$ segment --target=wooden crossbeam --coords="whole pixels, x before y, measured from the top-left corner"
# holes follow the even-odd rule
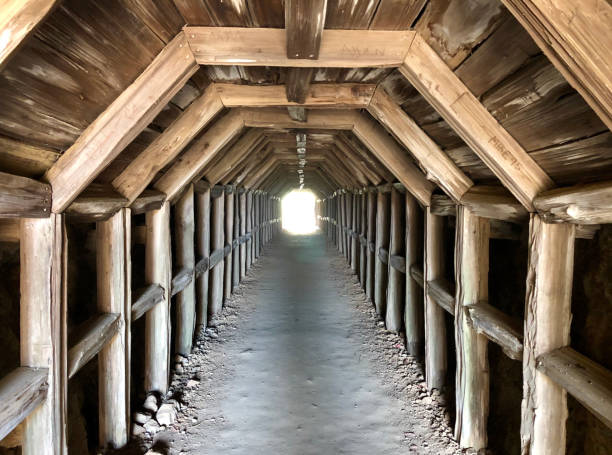
[[[2,4],[2,13],[0,17],[0,72],[11,57],[34,31],[39,24],[43,22],[48,15],[59,2],[58,0],[5,0]]]
[[[420,35],[416,35],[400,68],[401,72],[408,80],[496,175],[529,212],[534,210],[533,201],[536,195],[553,187],[554,183],[518,143],[494,118]]]
[[[131,310],[131,319],[132,323],[141,317],[156,305],[164,300],[165,290],[160,284],[152,284],[141,289],[139,289],[133,292],[133,302]]]
[[[351,110],[337,110],[333,109],[319,110],[310,110],[306,122],[295,121],[289,115],[286,110],[270,108],[266,109],[245,108],[240,110],[246,127],[271,128],[297,128],[343,130],[348,130],[352,129],[356,119],[357,113]]]
[[[416,34],[412,31],[338,30],[325,29],[322,33],[319,53],[317,61],[307,58],[291,59],[287,58],[287,37],[285,29],[265,28],[213,27],[200,27],[188,26],[183,29],[197,61],[201,65],[279,66],[284,67],[315,67],[319,68],[332,67],[350,68],[375,67],[395,67],[400,65],[406,53],[406,49]]]
[[[252,151],[262,138],[262,132],[258,129],[251,129],[229,150],[222,156],[221,160],[204,170],[204,178],[212,185],[219,183],[223,177],[229,173],[234,167]]]
[[[458,201],[474,184],[463,172],[419,126],[416,122],[401,109],[381,87],[377,89],[368,108],[369,112],[403,144],[413,155],[427,173],[430,179],[436,182],[449,196]]]
[[[141,75],[83,132],[79,138],[46,173],[45,177],[53,188],[53,212],[62,212],[78,195],[153,119],[195,72],[198,67],[190,50],[184,34],[180,33],[167,45]]]
[[[123,170],[112,182],[113,187],[130,201],[134,201],[154,178],[158,172],[174,159],[191,141],[223,108],[223,104],[213,83],[206,89],[202,95],[192,102],[188,108],[160,135]]]
[[[612,5],[605,1],[576,2],[571,0],[501,0],[523,26],[548,58],[564,77],[581,95],[608,127],[612,130],[612,35],[610,31],[612,27]]]
[[[0,172],[0,218],[15,218],[19,217],[40,218],[50,217],[52,200],[51,193],[51,188],[48,184],[42,183],[32,179]]]
[[[113,188],[107,185],[97,184],[90,184],[68,207],[65,212],[71,221],[86,222],[90,222],[106,220],[122,208],[128,205],[129,201],[125,198],[113,190]]]
[[[478,304],[467,306],[472,326],[479,333],[481,333],[490,340],[498,344],[506,355],[515,360],[521,360],[523,353],[523,344],[522,321],[511,317],[494,307],[485,302],[478,302]]]

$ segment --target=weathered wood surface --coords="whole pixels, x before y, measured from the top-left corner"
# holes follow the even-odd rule
[[[0,401],[3,405],[0,411],[0,441],[6,436],[46,399],[48,386],[47,382],[49,370],[45,368],[39,368],[19,367],[9,373],[0,380]]]
[[[569,347],[562,347],[538,356],[536,360],[536,368],[562,387],[579,401],[591,412],[610,428],[612,428],[612,372]]]
[[[48,369],[48,390],[46,400],[26,418],[23,425],[23,437],[22,454],[27,455],[55,455],[67,453],[67,440],[65,431],[67,406],[66,399],[67,394],[66,353],[66,308],[65,294],[67,263],[67,241],[63,215],[52,214],[48,219],[25,219],[21,220],[20,271],[20,338],[21,366]]]
[[[170,42],[139,77],[83,132],[79,138],[58,160],[46,173],[45,177],[53,187],[53,212],[62,212],[78,195],[153,119],[191,76],[196,71],[197,67],[184,35],[180,33],[175,39]]]
[[[366,114],[361,114],[356,117],[356,122],[354,128],[354,133],[368,148],[395,176],[419,201],[422,204],[428,206],[430,203],[431,194],[434,188],[434,184],[428,181],[420,170],[412,162],[401,148],[397,144],[375,121],[368,118]]]
[[[391,192],[390,211],[390,226],[388,260],[389,266],[387,272],[388,276],[387,293],[386,300],[387,304],[385,316],[385,325],[388,331],[398,332],[404,327],[405,295],[405,278],[401,271],[393,266],[393,257],[400,257],[404,260],[405,254],[405,195],[394,187]]]
[[[376,240],[376,221],[377,215],[376,211],[377,207],[377,197],[375,192],[371,191],[367,193],[367,227],[366,240],[367,244],[374,244]],[[371,301],[374,302],[375,272],[375,256],[374,252],[368,246],[366,249],[367,263],[366,278],[366,294]],[[336,197],[334,200],[334,207],[335,209],[337,199]]]
[[[171,281],[172,277],[170,223],[170,203],[165,201],[160,209],[147,212],[145,217],[146,227],[145,260],[145,282],[159,284],[164,290],[163,300],[146,313],[145,330],[145,364],[144,385],[147,392],[157,391],[163,395],[167,392],[169,384],[170,365],[169,365],[171,334],[170,303]]]
[[[5,218],[27,217],[32,218],[45,218],[49,216],[51,212],[52,195],[51,188],[48,184],[42,183],[35,180],[0,172],[0,217]]]
[[[180,293],[193,281],[193,277],[194,269],[185,267],[180,269],[173,277],[171,283],[171,297],[173,297]]]
[[[19,243],[20,241],[20,221],[17,219],[0,219],[0,242]]]
[[[564,453],[566,446],[567,399],[565,390],[553,382],[543,373],[537,370],[537,358],[555,349],[569,345],[571,314],[571,299],[574,257],[575,227],[570,224],[547,224],[537,215],[531,215],[529,241],[529,250],[524,333],[523,372],[523,391],[521,427],[521,445],[523,453],[534,453],[550,455]]]
[[[223,293],[224,301],[231,297],[232,289],[232,265],[233,267],[232,245],[234,229],[234,188],[231,186],[227,186],[225,192],[224,222],[225,228],[225,253],[224,266]]]
[[[487,445],[487,418],[489,411],[489,371],[487,353],[487,340],[483,335],[479,335],[470,325],[465,308],[488,299],[489,248],[490,228],[488,220],[477,216],[468,209],[460,205],[457,214],[455,249],[455,277],[456,282],[455,299],[455,321],[456,369],[456,401],[457,417],[455,423],[455,436],[462,448],[484,449]]]
[[[515,360],[521,360],[523,353],[523,335],[521,320],[513,318],[487,303],[481,301],[474,305],[467,306],[471,324],[474,329],[499,345],[507,356]]]
[[[415,281],[410,274],[409,266],[423,262],[423,215],[416,199],[411,194],[405,193],[405,258],[402,256],[405,287],[405,302],[404,319],[407,351],[409,355],[418,356],[422,355],[424,342],[423,307],[423,289]],[[393,266],[394,255],[389,259]]]
[[[485,163],[522,204],[528,210],[533,211],[532,201],[537,194],[553,187],[553,182],[526,152],[513,137],[506,132],[486,109],[425,41],[417,34],[411,45],[400,71]]]
[[[236,165],[253,151],[254,146],[258,145],[263,138],[261,130],[257,129],[250,129],[228,150],[221,157],[217,162],[213,163],[204,170],[204,178],[212,185],[219,183]]]
[[[434,300],[442,309],[446,310],[449,314],[454,315],[455,313],[455,292],[454,288],[450,282],[443,278],[437,278],[427,282],[427,295],[434,299]]]
[[[535,198],[534,204],[540,215],[546,222],[554,223],[567,222],[577,224],[604,224],[612,222],[612,183],[608,181],[598,183],[555,189],[542,193]]]
[[[208,317],[209,321],[220,313],[222,309],[223,299],[224,249],[224,208],[225,198],[222,190],[219,195],[211,195],[210,249],[211,249],[209,270],[210,270]]]
[[[552,1],[548,0],[504,0],[503,2],[520,22],[554,65],[582,96],[608,127],[612,129],[612,96],[609,91],[612,84],[612,53],[612,39],[609,32],[612,7],[608,2],[592,2],[583,4],[577,9],[575,3],[569,0]]]
[[[117,191],[131,201],[138,197],[160,170],[170,163],[223,108],[223,104],[214,86],[210,85],[203,94],[191,103],[188,108],[143,151],[113,180],[112,184]]]
[[[97,309],[104,314],[117,314],[114,333],[100,348],[98,356],[99,423],[99,446],[119,448],[128,443],[130,432],[130,393],[131,315],[131,214],[129,209],[122,209],[106,221],[97,223],[96,236]],[[69,367],[71,359],[69,350]],[[104,337],[100,334],[99,341]]]
[[[448,194],[458,202],[473,184],[473,183],[425,132],[419,126],[416,122],[401,109],[383,89],[379,87],[374,95],[368,108],[369,112],[403,144],[412,154],[420,165],[427,173],[429,178],[438,184]]]
[[[146,213],[147,211],[160,209],[162,205],[166,198],[165,194],[159,191],[152,189],[144,189],[140,194],[132,203],[130,206],[131,210],[134,215]]]
[[[69,205],[65,211],[71,221],[82,222],[88,222],[103,221],[111,217],[121,209],[129,204],[128,200],[115,191],[107,185],[97,184],[94,183],[89,186]]]
[[[195,191],[195,241],[196,257],[201,259],[197,262],[196,267],[196,326],[201,328],[207,326],[209,295],[210,245],[210,198],[211,194],[210,185],[201,185],[199,190],[197,182],[194,187]]]
[[[132,299],[133,301],[131,313],[131,321],[133,322],[141,317],[158,304],[164,300],[165,291],[161,285],[157,284],[151,284],[151,285],[135,290]]]
[[[478,216],[491,219],[501,220],[519,223],[527,221],[528,217],[528,213],[525,209],[506,189],[501,187],[483,186],[478,185],[472,187],[465,193],[461,199],[461,205],[465,206],[473,213]]]
[[[381,249],[385,250],[388,246],[389,242],[389,222],[390,200],[389,193],[377,192],[376,217],[376,239],[375,252],[377,253],[375,259],[374,302],[377,313],[382,318],[386,313],[386,302],[387,272],[386,261],[382,261],[386,254],[381,255]]]
[[[285,29],[267,28],[192,27],[188,26],[184,30],[197,61],[201,65],[226,65],[300,67],[337,68],[392,67],[401,64],[415,32],[408,31],[346,30],[323,29],[318,59],[303,58],[293,59],[287,58],[287,38]],[[252,53],[254,48],[258,49],[258,53]]]
[[[238,109],[244,121],[244,126],[248,127],[277,129],[282,128],[306,128],[326,130],[351,130],[354,126],[357,114],[354,109],[309,109],[306,122],[293,120],[289,115],[286,109],[280,108],[247,108]]]
[[[411,267],[410,265],[409,272],[411,277],[420,287],[424,287],[424,273],[422,269],[422,268],[415,264],[414,263]]]
[[[7,0],[2,4],[3,13],[0,19],[0,30],[3,38],[0,44],[0,69],[1,71],[11,57],[34,31],[41,22],[42,22],[58,3],[58,0]]]
[[[104,313],[92,317],[81,326],[75,329],[79,334],[69,350],[67,357],[67,372],[68,378],[72,378],[81,368],[100,352],[102,348],[111,338],[117,334],[122,322],[118,313]]]

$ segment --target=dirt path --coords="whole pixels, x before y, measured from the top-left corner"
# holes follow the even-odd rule
[[[180,454],[394,454],[402,453],[439,454],[462,453],[454,442],[440,398],[426,393],[420,366],[405,355],[400,337],[385,331],[346,264],[334,248],[326,247],[324,236],[317,235],[300,237],[282,236],[273,243],[226,306],[215,327],[200,334],[194,354],[182,364],[173,380],[169,402],[179,409],[176,421],[157,431],[154,421],[137,429],[142,439],[137,453],[143,453]]]

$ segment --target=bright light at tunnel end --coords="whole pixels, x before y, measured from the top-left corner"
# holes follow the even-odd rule
[[[310,190],[294,190],[282,198],[282,228],[289,233],[295,235],[305,235],[315,233],[318,229],[316,222],[315,208],[316,198]]]

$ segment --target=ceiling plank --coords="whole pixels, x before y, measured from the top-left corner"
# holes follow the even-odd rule
[[[192,102],[188,108],[160,135],[125,168],[112,182],[114,189],[130,201],[134,201],[139,195],[151,182],[159,171],[172,161],[223,108],[222,102],[213,86],[209,86],[201,96]]]
[[[416,122],[399,107],[383,89],[378,88],[367,110],[408,149],[426,172],[430,180],[435,181],[453,200],[460,201],[462,197],[474,184],[449,157],[419,126]]]
[[[612,131],[612,37],[611,31],[612,3],[603,1],[576,2],[572,0],[501,0],[523,26],[553,64],[573,87],[577,90],[606,125]]]
[[[236,136],[242,130],[244,123],[239,110],[233,110],[217,121],[183,154],[179,157],[165,174],[154,184],[154,188],[166,194],[170,201],[179,195],[183,188],[195,179],[218,152]]]
[[[420,170],[409,158],[407,154],[380,126],[377,122],[372,119],[366,114],[360,114],[357,118],[353,132],[369,149],[394,175],[417,199],[423,206],[429,206],[432,193],[435,187],[433,183],[428,181]]]
[[[298,104],[304,104],[307,98],[314,72],[314,68],[289,68],[287,72],[286,80],[286,93],[287,99]]]
[[[253,149],[259,142],[263,135],[260,129],[251,129],[235,144],[224,154],[220,160],[209,168],[204,170],[204,178],[212,185],[219,183],[223,177],[233,170]]]
[[[0,14],[0,72],[11,57],[34,31],[38,25],[42,22],[59,2],[56,0],[4,0],[2,3],[2,14]]]
[[[398,67],[405,57],[406,51],[415,35],[414,31],[341,30],[323,30],[318,60],[304,59],[287,59],[287,37],[284,29],[264,28],[212,27],[185,27],[184,29],[197,62],[202,65],[227,65],[258,66],[337,68],[388,67]]]
[[[353,108],[358,109],[367,107],[377,86],[373,84],[343,83],[323,83],[310,85],[301,107],[314,108],[319,107],[342,108]],[[217,83],[214,86],[225,107],[267,107],[300,106],[299,104],[289,100],[286,94],[286,85],[276,85],[260,86]]]
[[[418,34],[413,41],[400,71],[408,80],[438,112],[495,174],[523,205],[529,212],[534,210],[532,201],[537,194],[553,187],[554,183],[509,133],[501,127],[495,119],[425,41]]]
[[[79,138],[58,160],[46,173],[45,177],[53,189],[53,212],[62,212],[78,195],[153,119],[195,72],[198,67],[186,41],[184,34],[180,32],[160,53],[141,75],[83,132]]]

